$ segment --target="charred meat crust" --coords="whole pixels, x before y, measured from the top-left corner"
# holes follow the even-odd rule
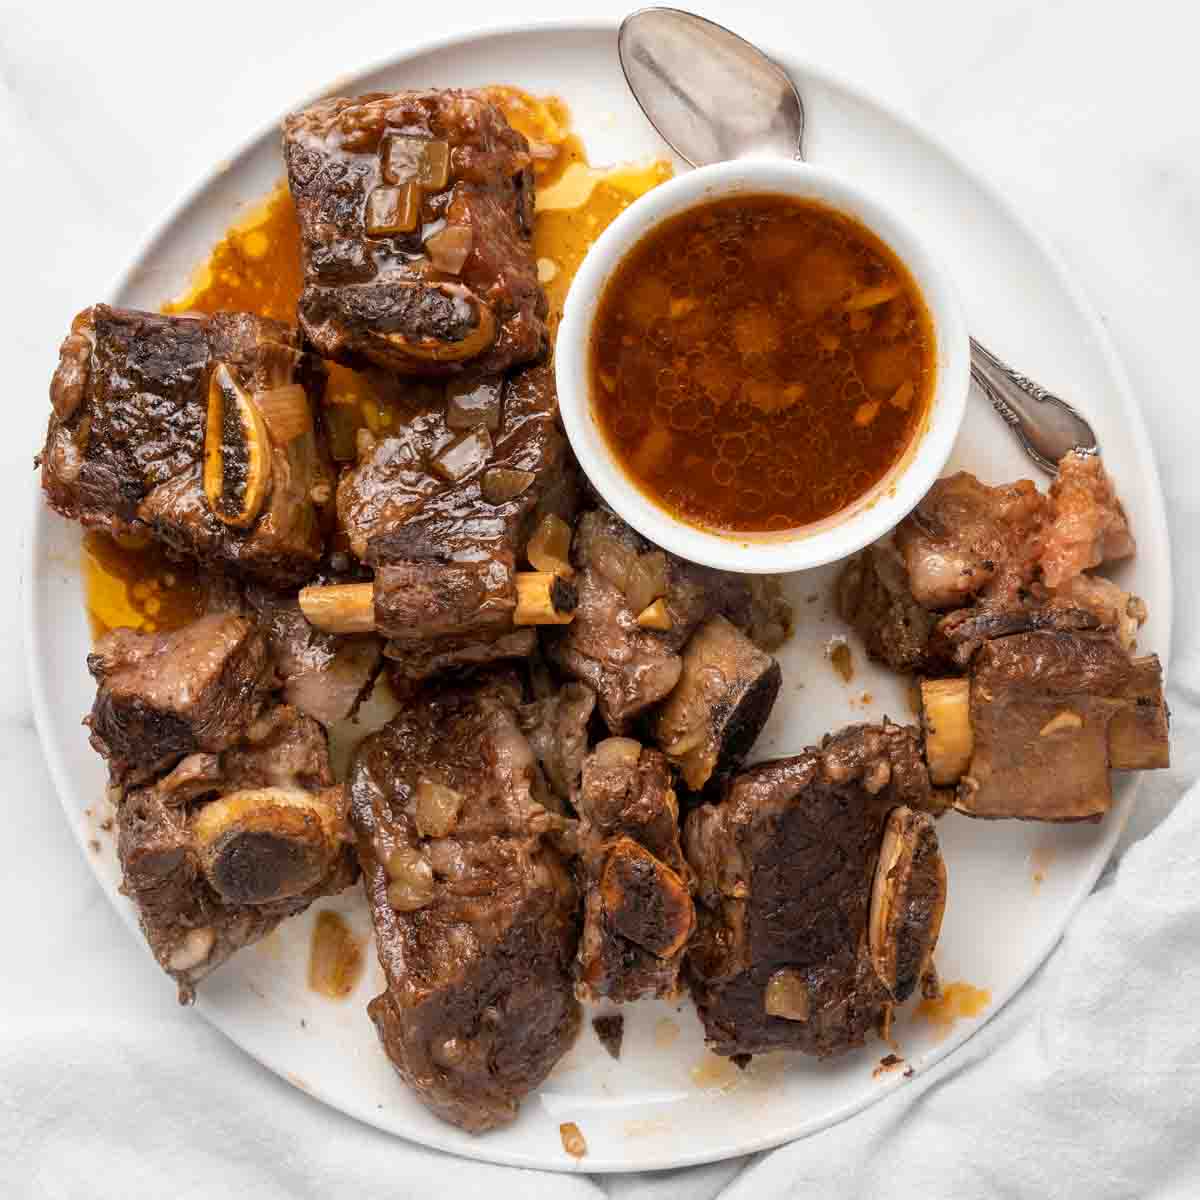
[[[523,657],[531,651],[537,635],[513,627],[517,570],[532,528],[547,512],[570,518],[575,511],[578,471],[557,422],[557,399],[551,367],[537,366],[520,372],[505,383],[490,456],[456,483],[441,478],[429,465],[455,434],[447,425],[443,400],[411,413],[397,435],[363,447],[357,464],[344,474],[338,489],[338,512],[353,551],[375,570],[374,611],[376,628],[390,639],[384,652],[393,663],[392,675],[406,687],[452,667],[476,666],[503,657]],[[499,504],[486,501],[483,491],[486,472],[492,468],[529,472],[534,480],[520,492]]]

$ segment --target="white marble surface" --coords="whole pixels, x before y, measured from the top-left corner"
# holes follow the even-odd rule
[[[119,1010],[211,1064],[213,1075],[273,1106],[309,1103],[258,1068],[205,1025],[181,1012],[100,895],[59,813],[32,728],[21,637],[19,566],[33,493],[32,457],[46,422],[45,388],[58,344],[74,312],[103,295],[148,228],[176,196],[247,135],[334,78],[413,40],[493,21],[623,14],[625,5],[535,2],[506,10],[466,0],[437,13],[386,3],[272,5],[213,0],[199,7],[6,2],[0,8],[0,198],[7,231],[3,256],[9,432],[0,441],[0,487],[11,508],[0,528],[11,580],[0,593],[0,755],[7,783],[0,819],[7,860],[0,874],[0,915],[8,957],[0,973],[0,1040],[55,1023],[89,1036],[89,1013]],[[760,1],[697,6],[751,36],[794,40],[800,52],[906,109],[995,181],[1055,242],[1107,322],[1147,414],[1166,490],[1176,552],[1175,674],[1200,666],[1198,507],[1194,314],[1200,266],[1200,130],[1195,49],[1200,17],[1172,0],[1147,0],[1135,6],[1080,0],[912,0],[841,0],[835,5],[786,6]],[[1200,761],[1196,745],[1176,743],[1175,788],[1157,789],[1126,835],[1136,839],[1156,823]],[[54,1112],[15,1112],[0,1069],[0,1137],[53,1138]],[[84,1172],[58,1178],[48,1158],[37,1177],[11,1177],[4,1195],[82,1194],[91,1183]],[[101,1151],[116,1139],[99,1112],[85,1124]],[[729,1173],[716,1168],[675,1193],[708,1191]],[[197,1117],[186,1093],[176,1099],[181,1126]],[[330,1115],[330,1130],[354,1138],[343,1120]],[[117,1194],[102,1177],[92,1194]],[[48,1072],[70,1072],[65,1061],[46,1063]]]

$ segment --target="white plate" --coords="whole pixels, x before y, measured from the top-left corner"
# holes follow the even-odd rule
[[[332,1003],[308,991],[305,976],[312,911],[220,969],[200,987],[198,1010],[268,1067],[328,1104],[414,1141],[498,1162],[557,1169],[604,1171],[663,1168],[749,1152],[805,1135],[846,1117],[906,1083],[902,1072],[871,1074],[887,1047],[877,1043],[830,1063],[769,1055],[744,1072],[713,1070],[693,1009],[646,1002],[628,1009],[622,1061],[612,1062],[586,1023],[577,1044],[509,1128],[476,1139],[434,1119],[407,1094],[379,1049],[364,1008],[381,983],[374,963],[349,1001]],[[1128,509],[1141,552],[1117,577],[1145,597],[1151,613],[1140,644],[1165,655],[1169,642],[1171,579],[1163,501],[1143,420],[1103,329],[1049,250],[988,186],[910,124],[873,101],[781,51],[775,54],[800,83],[809,115],[807,148],[812,161],[846,171],[900,208],[956,275],[972,329],[999,353],[1078,404],[1094,424]],[[937,958],[943,977],[991,989],[990,1016],[1008,1000],[1049,952],[1102,869],[1133,802],[1134,779],[1119,779],[1117,809],[1099,826],[1054,827],[945,818],[938,828],[951,876],[949,906]],[[512,84],[565,97],[595,163],[663,152],[627,93],[617,64],[614,28],[557,26],[485,34],[444,42],[338,85],[347,92],[435,85]],[[27,599],[28,642],[37,725],[68,819],[84,844],[102,813],[104,773],[79,723],[94,694],[84,663],[90,642],[80,594],[79,531],[36,503]],[[799,630],[783,653],[784,692],[757,751],[762,756],[793,752],[846,722],[879,716],[907,717],[904,683],[859,663],[851,687],[834,675],[824,656],[826,640],[840,629],[827,611],[828,571],[792,579]],[[243,205],[264,193],[283,172],[273,128],[218,170],[164,222],[109,299],[150,309],[178,291]],[[994,482],[1028,474],[1030,465],[981,397],[975,396],[952,462]],[[897,1028],[902,1053],[917,1074],[967,1039],[979,1023],[963,1020],[939,1043],[927,1024],[905,1016]],[[119,913],[136,930],[135,913],[120,894],[112,842],[101,834],[102,849],[86,856]],[[561,1121],[576,1121],[590,1146],[582,1164],[564,1155],[557,1128]],[[370,924],[358,890],[316,907],[337,909],[364,935]],[[145,987],[172,988],[147,956]]]

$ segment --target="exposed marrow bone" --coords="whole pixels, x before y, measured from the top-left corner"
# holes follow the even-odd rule
[[[344,820],[341,788],[312,793],[298,788],[273,787],[234,792],[203,805],[189,821],[200,853],[204,872],[215,891],[228,901],[241,904],[257,904],[294,897],[317,885],[328,871],[343,842],[339,831]]]
[[[309,586],[299,592],[299,604],[304,615],[313,626],[326,632],[338,634],[367,633],[375,630],[374,588],[371,583]]]
[[[967,771],[974,745],[969,709],[970,683],[965,679],[922,680],[920,685],[926,756],[932,784],[937,787],[954,784]]]
[[[715,774],[734,768],[743,760],[769,717],[782,681],[780,664],[759,649],[723,616],[712,617],[696,631],[684,649],[681,679],[654,716],[655,739],[671,761],[680,769],[688,788],[701,790]]]
[[[876,974],[898,1004],[905,1001],[920,982],[927,994],[938,991],[932,960],[944,914],[947,889],[947,872],[940,854],[932,817],[901,806],[891,811],[886,824],[873,883],[868,929],[871,958]]]
[[[240,387],[225,363],[217,363],[210,380],[205,438],[203,476],[205,493],[212,513],[224,524],[237,528],[248,528],[258,516],[270,486],[272,466],[270,438],[260,412],[249,394]]]
[[[458,336],[450,339],[393,332],[381,334],[395,350],[407,358],[438,363],[460,362],[480,355],[495,341],[497,326],[492,310],[468,289],[454,283],[396,285],[421,294],[414,307],[427,306],[437,293],[444,298],[442,302],[454,315],[453,325]],[[397,312],[403,312],[406,307],[401,298],[393,300]]]
[[[308,586],[299,592],[300,609],[314,627],[329,633],[344,634],[373,632],[378,626],[374,583]],[[559,575],[531,571],[515,573],[516,606],[511,619],[515,625],[569,624],[574,618],[577,600],[574,585]]]
[[[599,885],[604,910],[614,929],[623,937],[662,959],[672,958],[682,950],[694,928],[694,909],[687,885],[678,874],[630,837],[621,836],[609,848]]]

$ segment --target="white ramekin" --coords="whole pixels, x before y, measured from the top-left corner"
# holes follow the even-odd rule
[[[845,178],[809,164],[779,160],[739,160],[690,171],[648,192],[618,217],[590,249],[571,286],[558,333],[555,356],[558,397],[564,426],[579,462],[597,491],[625,520],[653,543],[683,558],[717,568],[746,573],[780,573],[814,567],[844,558],[887,533],[918,503],[945,465],[964,415],[969,382],[969,337],[957,297],[948,275],[907,225],[880,203]],[[932,321],[936,344],[936,385],[923,428],[900,461],[865,495],[824,522],[797,532],[750,534],[715,533],[684,522],[646,496],[617,463],[591,409],[589,367],[591,333],[597,306],[607,283],[628,252],[660,222],[706,201],[738,195],[779,194],[817,200],[858,220],[883,241],[907,267],[922,294]]]

